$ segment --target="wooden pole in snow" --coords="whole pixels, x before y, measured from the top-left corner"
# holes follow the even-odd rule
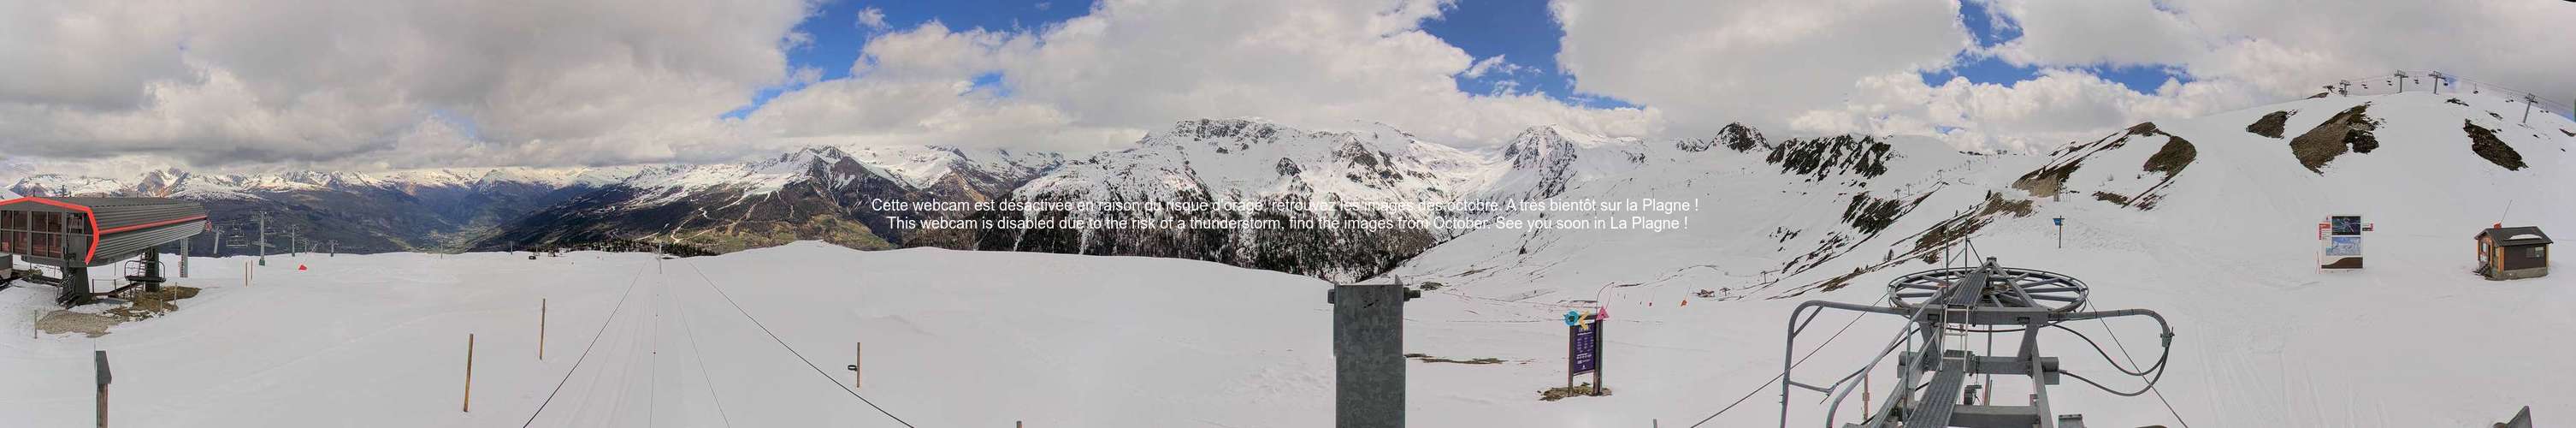
[[[863,343],[859,342],[854,342],[854,364],[852,365],[853,377],[853,382],[852,387],[855,389],[860,387],[862,377],[861,365],[863,362]]]
[[[465,370],[462,412],[470,412],[471,382],[471,375],[473,363],[474,343],[474,335],[469,332],[469,339],[465,366]]]
[[[97,402],[97,427],[102,428],[108,427],[109,384],[111,383],[111,375],[105,350],[96,350],[94,356],[96,370]]]
[[[546,320],[548,309],[547,299],[541,298],[540,336],[540,342],[538,348],[538,359],[543,360],[546,338]]]

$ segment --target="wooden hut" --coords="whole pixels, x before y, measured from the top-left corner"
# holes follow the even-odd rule
[[[2548,267],[2547,248],[2552,241],[2538,227],[2503,227],[2499,225],[2482,231],[2473,238],[2477,241],[2480,264],[2477,272],[2491,280],[2505,280],[2531,278],[2546,276]]]

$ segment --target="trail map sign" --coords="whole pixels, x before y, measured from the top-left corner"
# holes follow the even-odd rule
[[[2319,267],[2325,269],[2357,269],[2363,267],[2363,246],[2362,233],[2375,229],[2372,224],[2363,222],[2361,216],[2330,216],[2327,221],[2318,224],[2318,238],[2321,244],[2319,259]]]
[[[1601,369],[1602,353],[1601,346],[1606,314],[1601,312],[1587,313],[1570,310],[1567,314],[1567,322],[1569,330],[1569,348],[1568,387],[1573,386],[1575,377],[1588,373],[1593,375],[1592,385],[1593,395],[1598,395],[1603,386]]]
[[[1570,358],[1569,376],[1597,372],[1600,364],[1598,348],[1600,330],[1597,325],[1590,328],[1577,327],[1573,331],[1569,345],[1572,350],[1572,358]]]

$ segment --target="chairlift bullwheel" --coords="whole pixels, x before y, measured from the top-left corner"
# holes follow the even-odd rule
[[[1989,275],[1985,295],[1978,299],[1979,306],[2012,307],[2037,307],[2060,313],[2069,312],[2081,307],[2089,297],[2089,286],[2071,276],[2039,270],[1999,267],[2000,273]],[[1924,271],[1900,276],[1889,283],[1888,299],[1894,307],[1916,309],[1939,294],[1940,290],[1983,267],[1960,267]]]

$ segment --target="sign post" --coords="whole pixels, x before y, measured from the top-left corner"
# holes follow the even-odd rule
[[[1602,369],[1602,336],[1605,325],[1606,313],[1596,309],[1596,312],[1587,314],[1576,310],[1571,310],[1566,314],[1569,331],[1569,362],[1567,384],[1569,388],[1574,386],[1575,378],[1587,373],[1594,375],[1589,394],[1597,397],[1604,388]]]
[[[2063,247],[2063,233],[2064,217],[2054,217],[2052,220],[2057,229],[2057,248],[2062,249]]]
[[[2318,233],[2321,244],[2319,263],[2320,269],[2359,269],[2364,267],[2363,258],[2363,232],[2372,231],[2374,225],[2363,222],[2361,216],[2338,215],[2328,217],[2327,221],[2318,224]]]

